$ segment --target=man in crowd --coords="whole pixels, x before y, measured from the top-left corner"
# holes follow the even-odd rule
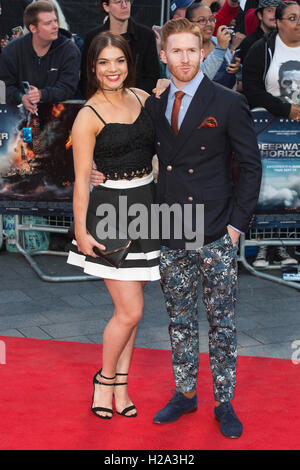
[[[4,80],[6,87],[6,104],[23,104],[26,109],[32,113],[36,112],[38,102],[52,103],[64,101],[72,98],[75,94],[78,86],[80,67],[80,51],[71,40],[59,34],[58,29],[58,22],[55,10],[51,3],[42,0],[30,4],[24,11],[24,23],[30,33],[13,41],[5,47],[0,57],[0,80]],[[23,82],[29,82],[28,88]]]
[[[249,35],[244,39],[240,45],[240,50],[239,55],[242,63],[248,52],[253,43],[264,36],[264,34],[276,29],[275,12],[277,7],[281,0],[259,0],[259,5],[255,12],[257,16],[259,23],[255,31]]]
[[[82,55],[81,76],[81,91],[84,98],[86,94],[87,80],[86,69],[88,49],[94,37],[101,32],[109,30],[114,33],[120,34],[129,42],[135,63],[136,73],[136,87],[151,93],[160,77],[160,70],[156,46],[156,41],[154,33],[151,29],[143,25],[136,23],[131,17],[131,5],[134,0],[100,0],[101,5],[105,13],[108,14],[108,19],[105,23],[89,32],[85,39]]]

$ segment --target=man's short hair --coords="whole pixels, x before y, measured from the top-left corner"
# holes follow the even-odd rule
[[[50,13],[52,12],[56,12],[55,8],[52,3],[49,2],[44,0],[40,0],[32,3],[27,6],[24,12],[24,16],[23,20],[24,24],[29,31],[29,26],[32,25],[37,26],[38,22],[38,14],[44,12]]]
[[[279,73],[279,79],[281,79],[284,72],[291,71],[300,71],[300,61],[292,60],[291,60],[284,63],[280,66]]]
[[[168,37],[174,34],[183,33],[190,33],[194,35],[199,39],[199,45],[201,50],[202,46],[202,36],[199,29],[196,25],[185,18],[179,18],[177,19],[172,19],[165,23],[161,30],[162,48],[164,51]]]

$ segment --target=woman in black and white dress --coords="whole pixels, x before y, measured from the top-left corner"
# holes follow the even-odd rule
[[[153,146],[155,134],[152,122],[143,106],[148,96],[146,92],[131,87],[134,82],[134,65],[127,41],[120,36],[106,31],[94,38],[88,53],[88,100],[78,114],[72,130],[75,176],[73,203],[76,241],[74,239],[67,263],[82,267],[86,273],[103,278],[114,303],[115,307],[114,315],[106,326],[103,336],[103,359],[102,368],[94,377],[94,392],[91,410],[100,418],[108,419],[113,416],[112,401],[114,396],[116,412],[127,417],[133,417],[137,415],[136,409],[128,396],[127,387],[127,379],[138,323],[142,316],[143,308],[143,287],[147,281],[154,281],[160,279],[159,270],[160,242],[158,238],[151,239],[151,206],[153,202],[154,187],[152,169]],[[104,248],[87,232],[86,223],[87,208],[96,214],[97,208],[103,204],[112,204],[116,212],[116,221],[120,215],[124,217],[124,200],[129,208],[134,208],[133,204],[142,204],[148,225],[148,235],[134,240],[123,264],[118,269],[109,265],[93,251],[93,247]],[[94,188],[90,195],[90,181],[93,162],[106,178],[104,183]],[[128,225],[134,219],[129,210],[127,214]]]

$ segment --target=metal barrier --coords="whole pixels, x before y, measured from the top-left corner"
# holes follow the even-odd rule
[[[27,230],[33,230],[49,232],[51,233],[66,234],[70,225],[73,221],[73,217],[56,217],[52,216],[46,217],[48,225],[40,224],[27,224],[23,223],[23,215],[14,215],[15,227],[15,245],[18,250],[26,259],[32,268],[43,281],[52,282],[65,282],[94,280],[103,280],[87,275],[65,276],[53,276],[44,273],[33,258],[33,256],[40,255],[46,255],[67,256],[68,252],[64,252],[45,250],[38,250],[30,252],[24,248],[24,239],[22,236],[23,232]]]
[[[239,260],[250,273],[258,277],[300,290],[300,283],[284,280],[277,276],[266,273],[256,269],[251,265],[248,262],[245,255],[246,247],[251,246],[259,247],[260,246],[282,246],[286,247],[291,246],[300,246],[300,228],[281,228],[275,229],[269,228],[271,229],[251,229],[246,236],[241,234],[240,245],[240,253]],[[277,270],[281,268],[277,265],[270,265],[263,270]]]

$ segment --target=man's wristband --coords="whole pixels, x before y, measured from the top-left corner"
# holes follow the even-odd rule
[[[19,95],[19,99],[21,105],[22,104],[22,100],[24,93],[20,93]]]

